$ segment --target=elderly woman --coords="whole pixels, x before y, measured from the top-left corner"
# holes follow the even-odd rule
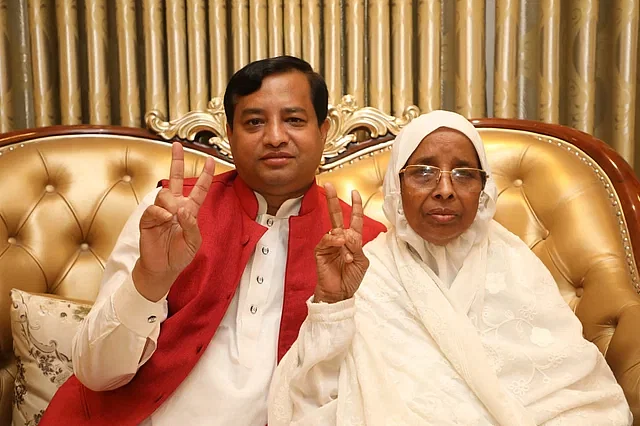
[[[362,207],[358,193],[352,194],[354,207],[350,227],[343,228],[334,188],[326,187],[334,228],[316,247],[318,281],[314,298],[308,302],[309,313],[296,342],[276,370],[270,393],[269,426],[290,425],[525,425],[548,424],[595,425],[629,425],[633,420],[622,391],[598,348],[583,338],[581,324],[563,300],[549,271],[521,240],[493,220],[498,192],[492,179],[480,135],[469,121],[452,112],[437,111],[418,117],[403,130],[395,142],[384,183],[384,212],[393,227],[363,248],[360,238]]]

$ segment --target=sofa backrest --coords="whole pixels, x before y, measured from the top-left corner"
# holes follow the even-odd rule
[[[638,209],[631,196],[640,185],[632,174],[623,178],[616,172],[628,172],[628,166],[601,143],[586,135],[557,126],[538,128],[529,123],[514,120],[498,122],[477,121],[499,191],[496,219],[526,242],[551,271],[565,299],[583,323],[585,336],[596,344],[605,356],[626,393],[635,415],[640,415],[640,334],[633,328],[640,324],[640,301],[636,260],[640,242],[636,241]],[[9,289],[16,288],[35,293],[50,293],[74,299],[93,300],[97,293],[102,271],[124,223],[143,196],[168,175],[171,153],[170,145],[148,131],[111,127],[58,127],[10,134],[0,138],[0,387],[0,423],[8,418],[15,372],[9,316]],[[364,198],[366,214],[386,223],[382,210],[382,183],[394,135],[386,135],[353,146],[324,167],[318,178],[319,183],[332,181],[342,199],[349,200],[350,189],[358,189]],[[233,165],[216,151],[185,143],[188,149],[185,159],[186,175],[198,175],[207,154],[216,154],[218,161],[217,173],[229,170]],[[576,136],[584,137],[591,145],[581,145]],[[597,162],[594,158],[600,155],[614,160]],[[611,168],[611,161],[620,163]]]
[[[14,133],[0,137],[0,424],[10,424],[16,367],[14,361],[9,313],[11,288],[15,288],[34,293],[49,293],[73,299],[93,301],[97,294],[103,269],[124,223],[143,197],[168,175],[172,147],[151,133],[140,129],[85,127],[55,127]],[[185,156],[185,172],[193,176],[203,167],[206,153],[188,149]],[[227,163],[218,162],[217,172],[231,169]]]

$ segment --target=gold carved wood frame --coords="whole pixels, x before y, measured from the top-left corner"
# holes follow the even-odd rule
[[[328,116],[330,124],[319,172],[325,172],[389,146],[401,129],[420,114],[418,107],[412,105],[405,108],[401,117],[392,117],[373,107],[358,107],[353,96],[345,95],[337,106],[329,105]],[[148,128],[166,140],[178,139],[215,149],[216,157],[230,164],[234,164],[226,130],[226,120],[222,98],[216,97],[209,102],[206,111],[193,111],[173,121],[167,121],[159,111],[153,110],[146,114],[145,119]]]

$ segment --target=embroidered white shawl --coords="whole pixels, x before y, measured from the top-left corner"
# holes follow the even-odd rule
[[[609,367],[597,348],[583,338],[581,324],[562,298],[549,271],[521,240],[494,221],[496,190],[492,178],[487,182],[474,224],[456,241],[442,248],[425,242],[409,227],[402,211],[398,173],[423,138],[437,128],[448,127],[463,132],[474,144],[483,168],[489,171],[481,139],[473,125],[457,114],[439,111],[420,116],[402,131],[396,141],[384,184],[386,216],[394,226],[364,248],[371,265],[353,302],[347,301],[333,305],[309,304],[310,314],[301,329],[298,340],[279,365],[270,392],[269,425],[482,425],[489,424],[510,425],[556,424],[627,425],[632,421],[627,402]]]

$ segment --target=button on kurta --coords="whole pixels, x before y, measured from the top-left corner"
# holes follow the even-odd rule
[[[267,255],[269,252],[270,251],[268,247],[263,247],[262,250],[263,255]]]
[[[262,284],[264,282],[264,278],[262,276],[258,276],[256,279],[256,280],[258,284]]]
[[[257,310],[257,307],[255,305],[251,305],[250,310],[250,311],[252,314],[256,314]]]
[[[148,317],[148,323],[155,323],[157,319],[158,318],[154,315]]]
[[[268,218],[266,222],[267,226],[270,227],[274,224],[274,222],[273,218]]]

